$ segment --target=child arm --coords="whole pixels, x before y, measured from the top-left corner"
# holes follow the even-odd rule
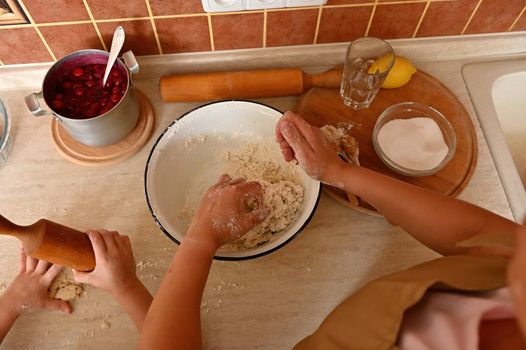
[[[177,251],[149,310],[139,341],[138,349],[166,349],[193,350],[202,348],[201,337],[200,308],[202,295],[215,252],[222,244],[235,239],[247,232],[266,218],[271,210],[262,205],[262,188],[258,182],[245,182],[239,179],[233,180],[227,175],[223,175],[217,184],[210,188],[204,196],[184,239]],[[247,206],[247,199],[255,200],[258,204],[256,209],[250,211]]]
[[[89,284],[95,287],[100,288],[110,293],[115,300],[119,303],[130,317],[140,332],[147,312],[152,300],[152,296],[136,275],[136,266],[130,241],[127,236],[121,235],[117,232],[109,232],[105,230],[99,230],[97,231],[89,231],[88,234],[94,249],[96,262],[96,266],[94,270],[90,272],[85,272],[73,271],[76,281]]]
[[[71,306],[67,303],[61,300],[49,298],[48,293],[48,289],[50,285],[62,269],[62,267],[57,265],[52,265],[45,261],[32,258],[26,255],[22,247],[20,249],[20,261],[19,270],[14,280],[0,297],[0,343],[2,342],[18,318],[22,314],[42,309],[60,310],[68,314],[72,311]]]

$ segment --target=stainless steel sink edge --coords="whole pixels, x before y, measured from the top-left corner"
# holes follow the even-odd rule
[[[493,104],[492,93],[492,87],[495,81],[501,76],[519,71],[526,71],[526,59],[514,59],[504,66],[502,65],[502,61],[467,64],[462,67],[462,75],[479,121],[482,130],[495,165],[500,178],[514,218],[516,222],[521,223],[526,214],[526,192],[525,190],[498,120],[497,113]],[[485,74],[480,76],[481,71]]]

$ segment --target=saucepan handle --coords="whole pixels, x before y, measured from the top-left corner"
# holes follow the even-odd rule
[[[46,110],[42,109],[42,107],[39,100],[42,96],[42,91],[41,91],[37,93],[32,93],[26,96],[25,99],[26,104],[31,113],[35,116],[52,115],[52,113]]]
[[[135,74],[139,72],[139,65],[132,51],[130,50],[126,52],[125,52],[122,57],[124,61],[124,62],[132,74]]]

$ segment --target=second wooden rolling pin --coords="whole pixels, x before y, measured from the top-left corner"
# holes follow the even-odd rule
[[[16,225],[2,216],[0,216],[0,234],[10,235],[17,238],[21,241],[25,251],[31,257],[48,261],[63,266],[72,268],[81,271],[92,271],[95,267],[95,259],[94,252],[89,237],[84,233],[62,225],[43,219],[42,219],[31,225],[27,226]]]
[[[165,76],[160,79],[160,91],[164,102],[183,102],[224,99],[239,99],[282,96],[299,95],[311,87],[339,88],[342,77],[342,71],[340,67],[320,74],[310,75],[297,68],[284,69],[259,70],[232,72],[221,72]]]

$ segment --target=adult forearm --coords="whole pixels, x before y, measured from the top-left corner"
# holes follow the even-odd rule
[[[176,253],[165,277],[154,299],[146,317],[145,323],[142,329],[139,341],[139,349],[200,349],[202,345],[201,336],[200,308],[202,295],[206,282],[215,250],[208,247],[192,241],[183,241]]]
[[[346,190],[356,194],[372,205],[392,223],[401,227],[418,240],[432,249],[444,255],[460,253],[466,253],[465,249],[456,247],[458,242],[478,234],[493,232],[503,233],[512,231],[516,228],[517,224],[493,213],[469,203],[409,184],[364,168],[346,166],[340,176]]]

